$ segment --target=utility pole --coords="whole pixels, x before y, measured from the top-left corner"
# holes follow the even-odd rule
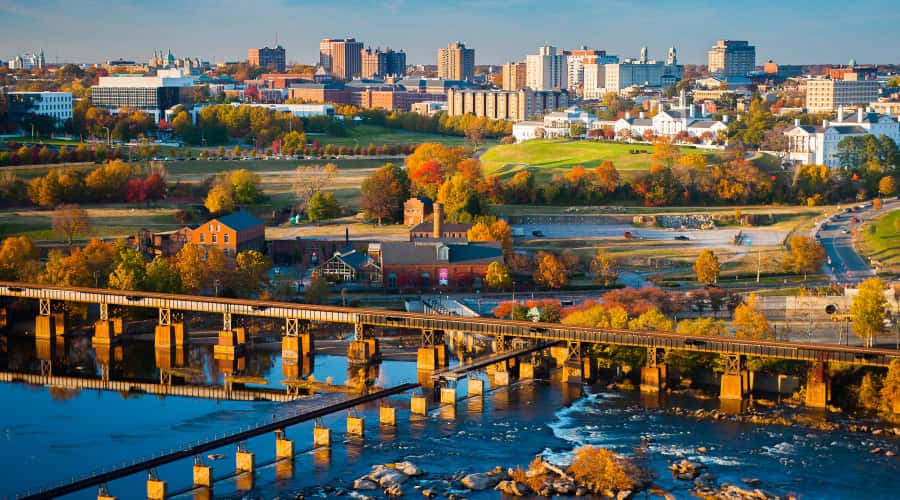
[[[758,247],[757,254],[758,252],[758,261],[757,265],[756,282],[760,284],[761,264],[761,251]]]

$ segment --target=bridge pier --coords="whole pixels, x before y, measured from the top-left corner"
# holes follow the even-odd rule
[[[246,472],[253,472],[255,469],[255,454],[245,450],[241,444],[239,444],[235,455],[236,471],[237,473]]]
[[[427,415],[427,401],[424,395],[412,395],[410,399],[410,410],[411,414],[422,415]]]
[[[0,307],[0,329],[6,328],[8,321],[8,316],[7,309],[4,307]]]
[[[39,314],[35,319],[35,337],[39,339],[53,339],[56,335],[57,329],[55,324],[56,318],[55,316],[51,314],[51,303],[49,299],[39,299]]]
[[[720,386],[720,399],[725,400],[743,400],[748,394],[750,389],[749,372],[744,367],[744,357],[740,355],[726,355],[726,362],[725,371],[722,376]]]
[[[164,481],[157,478],[155,469],[151,469],[148,475],[148,479],[146,483],[147,495],[148,500],[165,500],[167,493],[167,483]]]
[[[380,353],[379,352],[377,339],[371,335],[371,327],[362,323],[354,323],[354,340],[351,341],[348,347],[348,359],[351,364],[367,364],[377,359]]]
[[[287,439],[285,431],[282,429],[277,431],[276,432],[276,460],[282,460],[284,459],[293,460],[294,457],[293,444],[292,440]]]
[[[193,483],[194,488],[199,487],[211,488],[213,484],[213,476],[212,467],[202,463],[200,456],[195,456],[194,464],[192,469]]]
[[[480,379],[476,378],[469,377],[468,380],[467,392],[469,397],[480,395],[484,395],[484,381]]]
[[[319,420],[317,420],[313,430],[313,445],[315,448],[324,447],[330,447],[331,441],[331,430],[323,425]]]
[[[664,362],[665,354],[665,350],[652,347],[647,349],[647,357],[645,366],[641,370],[641,376],[640,391],[647,393],[658,393],[667,389],[667,367]]]
[[[812,408],[818,408],[823,409],[827,407],[827,404],[830,399],[830,382],[827,372],[827,363],[823,361],[816,361],[813,365],[808,375],[805,393],[805,405]]]
[[[456,386],[452,387],[442,387],[440,391],[440,403],[445,404],[456,405]]]
[[[98,487],[98,491],[97,500],[117,500],[117,497],[109,493],[108,489],[105,483]]]
[[[420,347],[417,352],[417,369],[420,371],[433,371],[439,367],[439,354],[437,348],[433,347]]]
[[[396,426],[396,408],[391,406],[381,406],[379,410],[379,421],[381,425],[386,426]]]
[[[94,334],[92,338],[92,345],[108,345],[114,341],[116,335],[115,330],[115,326],[112,320],[106,319],[99,319],[94,324]]]
[[[238,327],[233,329],[220,331],[218,337],[218,341],[214,348],[214,356],[218,359],[232,359],[241,355],[244,351],[246,339],[246,333],[244,327]]]
[[[297,360],[304,357],[313,355],[314,346],[314,342],[310,332],[310,322],[296,318],[286,318],[285,335],[282,340],[282,359]]]
[[[364,437],[364,417],[357,417],[352,415],[348,415],[347,420],[347,435],[353,436]]]

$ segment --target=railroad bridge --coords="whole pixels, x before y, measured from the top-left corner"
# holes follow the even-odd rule
[[[665,390],[667,374],[663,356],[668,349],[719,354],[726,358],[726,369],[721,381],[721,398],[727,400],[742,399],[749,393],[750,377],[744,363],[746,357],[751,356],[806,361],[813,365],[807,388],[807,404],[823,408],[827,403],[829,387],[825,367],[830,362],[884,367],[900,356],[900,351],[837,345],[711,337],[662,332],[583,327],[487,318],[468,318],[362,308],[354,308],[242,299],[0,282],[0,297],[36,300],[39,304],[35,325],[36,338],[48,338],[62,333],[60,313],[54,311],[53,302],[67,302],[98,305],[100,313],[95,326],[94,345],[113,342],[121,332],[122,319],[110,316],[110,306],[159,310],[154,342],[160,349],[185,343],[183,312],[221,315],[222,326],[215,349],[216,356],[226,359],[240,354],[246,341],[245,329],[234,326],[233,318],[242,316],[280,319],[284,321],[282,356],[286,363],[311,355],[315,347],[308,328],[312,322],[354,325],[354,336],[347,349],[351,363],[366,364],[380,355],[374,329],[408,329],[422,332],[422,345],[418,353],[419,369],[431,371],[446,366],[446,352],[442,337],[446,332],[462,332],[492,337],[497,352],[512,350],[513,341],[530,343],[551,342],[550,354],[569,380],[579,382],[591,370],[590,361],[584,356],[587,345],[596,344],[638,347],[647,349],[647,361],[641,372],[641,389],[646,392]],[[496,369],[503,373],[513,360],[505,360]]]

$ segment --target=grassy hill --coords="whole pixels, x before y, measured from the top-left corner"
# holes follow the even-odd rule
[[[900,220],[900,210],[894,210],[867,224],[860,231],[859,245],[861,252],[880,264],[883,272],[894,274],[900,274],[900,233],[895,229],[894,222]]]
[[[587,168],[592,168],[609,159],[623,175],[645,171],[649,168],[653,146],[642,144],[625,144],[589,141],[571,141],[563,139],[533,140],[518,144],[494,146],[480,157],[485,175],[498,175],[502,177],[510,177],[520,170],[529,169],[540,178],[548,178],[557,173],[561,173],[576,165],[582,165]],[[718,152],[689,148],[680,148],[685,153],[699,153],[709,156],[716,156]],[[632,150],[646,151],[646,154],[631,154]]]

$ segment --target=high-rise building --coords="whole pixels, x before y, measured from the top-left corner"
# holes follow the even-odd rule
[[[640,57],[636,59],[626,59],[620,63],[606,64],[604,68],[604,92],[619,92],[626,88],[635,85],[653,87],[667,87],[673,85],[683,77],[683,67],[676,64],[667,64],[668,60],[677,60],[673,57],[667,57],[667,62],[649,59],[647,47],[642,47]],[[675,48],[669,48],[668,56],[674,56]]]
[[[248,50],[248,63],[252,66],[267,68],[275,72],[284,73],[286,66],[285,49],[279,45],[273,48],[266,47],[260,48],[253,48]],[[171,50],[168,55],[171,59]],[[174,66],[174,59],[172,63]]]
[[[406,66],[406,54],[402,51],[395,51],[389,48],[385,52],[378,49],[373,50],[370,48],[361,50],[361,64],[362,70],[360,76],[363,78],[382,78],[386,76],[400,76],[405,74]]]
[[[526,87],[526,63],[520,62],[508,62],[502,66],[502,90],[517,90]]]
[[[474,79],[475,53],[474,49],[466,48],[465,45],[457,41],[448,45],[447,47],[438,49],[438,77],[450,80],[464,80],[468,81]]]
[[[724,40],[718,40],[708,53],[708,70],[711,74],[726,78],[745,78],[747,74],[754,70],[755,66],[755,46],[749,45],[748,41]]]
[[[362,59],[363,43],[355,40],[355,38],[333,39],[325,38],[320,41],[320,65],[337,79],[348,81],[360,76],[362,73]]]
[[[584,99],[601,99],[605,92],[606,78],[605,65],[598,62],[592,62],[583,65],[583,79],[582,90]]]
[[[566,52],[567,72],[567,88],[571,89],[579,87],[584,83],[584,64],[591,62],[599,58],[605,58],[607,53],[603,50],[588,49],[585,45],[579,49]]]
[[[567,88],[568,79],[567,64],[567,57],[555,47],[551,46],[540,47],[538,55],[526,55],[526,86],[535,90],[542,90],[563,89]]]
[[[834,111],[843,106],[865,105],[878,99],[880,84],[875,80],[865,80],[853,79],[852,72],[844,75],[844,79],[830,79],[820,78],[806,80],[806,107],[808,112],[813,113]]]

